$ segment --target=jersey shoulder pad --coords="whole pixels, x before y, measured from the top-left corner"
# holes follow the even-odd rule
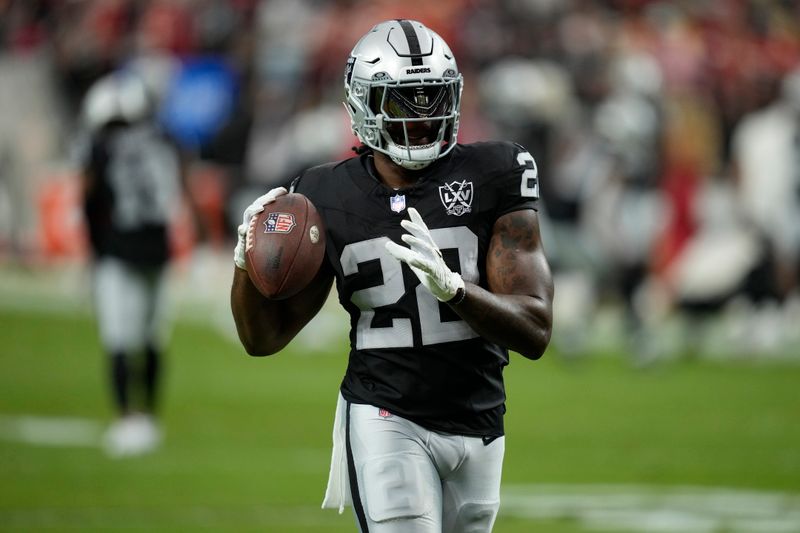
[[[534,158],[522,145],[508,141],[493,141],[491,142],[482,142],[464,145],[465,164],[476,169],[486,185],[503,189],[516,189],[521,196],[527,198],[539,198],[538,177],[538,169]]]
[[[467,164],[478,169],[484,175],[490,178],[510,173],[520,172],[520,158],[533,159],[524,147],[516,143],[505,141],[491,141],[474,143],[463,145],[463,156]]]
[[[346,174],[346,168],[359,160],[356,156],[342,161],[327,163],[308,168],[291,181],[290,192],[296,192],[311,197],[312,201],[316,198],[321,198],[332,191],[335,186]]]

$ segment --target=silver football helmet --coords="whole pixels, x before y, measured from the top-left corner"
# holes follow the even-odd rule
[[[82,110],[84,123],[92,131],[96,130],[113,120],[122,120],[132,123],[146,118],[151,111],[151,102],[146,85],[138,75],[130,71],[116,71],[97,80],[90,88],[84,100]]]
[[[347,62],[344,79],[345,95],[345,106],[350,116],[353,131],[362,143],[374,150],[387,154],[395,163],[409,169],[418,170],[447,154],[456,145],[463,80],[451,50],[440,36],[419,22],[408,20],[391,20],[377,24],[355,45]]]

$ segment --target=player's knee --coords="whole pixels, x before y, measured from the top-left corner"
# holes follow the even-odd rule
[[[367,513],[372,521],[380,523],[391,520],[410,519],[422,516],[430,512],[433,496],[423,473],[423,457],[406,454],[394,454],[372,458],[366,461],[363,468],[363,496]]]
[[[486,503],[469,502],[459,506],[452,531],[463,533],[486,533],[491,531],[499,508],[499,501]]]

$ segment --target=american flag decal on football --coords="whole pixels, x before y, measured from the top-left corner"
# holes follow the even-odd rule
[[[264,221],[265,229],[264,233],[289,233],[294,228],[296,224],[294,215],[290,213],[273,212],[268,215],[267,220]]]

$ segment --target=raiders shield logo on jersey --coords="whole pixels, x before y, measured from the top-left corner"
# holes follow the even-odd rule
[[[454,181],[439,187],[439,192],[440,198],[446,210],[447,214],[459,216],[471,212],[471,205],[473,197],[473,183],[465,180],[460,182]]]

